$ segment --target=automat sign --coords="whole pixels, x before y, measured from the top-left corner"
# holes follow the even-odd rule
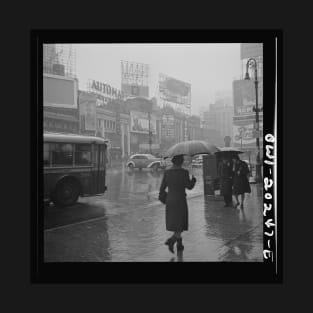
[[[88,86],[90,90],[91,91],[101,95],[105,97],[103,98],[114,99],[121,99],[123,98],[123,94],[119,89],[115,88],[108,84],[103,83],[95,80],[90,80]]]

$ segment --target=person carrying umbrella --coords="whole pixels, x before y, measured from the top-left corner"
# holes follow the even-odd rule
[[[190,179],[188,170],[181,167],[184,161],[184,155],[189,156],[193,156],[199,154],[211,154],[218,151],[217,147],[211,145],[204,141],[196,140],[191,141],[186,141],[178,143],[174,145],[166,151],[165,158],[167,157],[172,158],[173,166],[164,172],[163,179],[160,188],[159,198],[161,202],[166,204],[166,229],[173,232],[172,236],[166,240],[165,244],[168,246],[169,250],[173,253],[175,243],[177,243],[177,251],[182,251],[184,248],[181,235],[182,232],[188,230],[188,207],[186,197],[186,189],[190,190],[195,186],[196,180],[194,176]],[[167,187],[168,191],[165,201],[163,196]]]
[[[249,181],[249,170],[248,166],[245,161],[240,160],[239,156],[234,154],[233,159],[233,170],[234,174],[233,181],[233,194],[236,200],[236,203],[234,207],[237,208],[240,204],[240,208],[243,209],[244,205],[245,193],[251,193],[251,189]],[[241,195],[241,204],[239,201],[237,196]]]
[[[165,189],[168,188],[168,191],[166,199],[166,230],[173,232],[173,235],[164,242],[172,253],[174,253],[174,246],[177,242],[177,251],[182,251],[184,248],[181,235],[182,232],[188,230],[188,208],[185,189],[191,189],[195,186],[196,180],[194,176],[190,179],[188,170],[181,168],[184,161],[183,155],[177,155],[172,158],[173,166],[164,172],[163,179],[160,188],[160,194],[165,192]]]
[[[232,193],[233,173],[231,158],[223,157],[222,162],[219,167],[220,185],[221,195],[223,195],[225,204],[224,207],[232,207]]]

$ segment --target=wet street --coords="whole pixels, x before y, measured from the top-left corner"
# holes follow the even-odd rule
[[[146,170],[130,172],[121,167],[107,170],[107,182],[108,190],[104,195],[80,198],[78,203],[71,207],[61,209],[51,205],[45,207],[44,232],[44,253],[46,262],[96,262],[111,261],[115,262],[134,261],[159,261],[163,262],[174,261],[210,261],[263,262],[262,189],[255,184],[251,185],[252,193],[246,195],[245,206],[244,210],[229,208],[224,208],[224,202],[219,198],[204,196],[203,191],[202,169],[194,169],[194,174],[197,179],[196,187],[192,190],[187,190],[187,199],[189,207],[189,231],[182,233],[185,249],[182,254],[178,255],[170,253],[164,243],[171,234],[165,230],[165,206],[158,201],[158,191],[164,171],[153,172]]]

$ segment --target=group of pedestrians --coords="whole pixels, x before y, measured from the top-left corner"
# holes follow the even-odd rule
[[[166,240],[165,245],[167,245],[170,251],[174,254],[174,246],[176,243],[177,252],[181,252],[184,248],[181,235],[183,231],[188,231],[188,207],[186,197],[186,189],[192,189],[195,185],[196,179],[193,175],[191,179],[188,170],[182,168],[182,166],[184,159],[183,155],[177,155],[172,158],[173,167],[165,171],[159,191],[159,199],[166,205],[165,210],[166,230],[173,232],[172,236]],[[243,210],[244,194],[251,192],[250,184],[248,179],[249,171],[247,164],[236,155],[231,158],[224,158],[219,169],[221,186],[221,192],[225,200],[225,206],[232,206],[237,208],[239,205]],[[232,194],[237,202],[233,205],[232,202]],[[241,197],[241,204],[238,199],[238,198],[239,194]]]
[[[225,207],[232,207],[237,208],[239,205],[242,210],[244,206],[245,193],[251,193],[251,189],[249,181],[249,169],[247,164],[238,157],[238,155],[234,155],[230,158],[223,158],[222,162],[219,167],[220,185],[221,195],[223,195],[225,203]],[[235,202],[233,205],[232,196],[234,196]],[[238,200],[240,195],[241,201]]]

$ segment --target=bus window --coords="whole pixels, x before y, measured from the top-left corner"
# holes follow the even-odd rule
[[[92,162],[91,157],[91,145],[87,144],[76,144],[75,149],[75,165],[91,165]]]
[[[95,145],[92,146],[92,161],[95,166],[97,166],[98,162],[98,152],[99,146],[95,144]]]
[[[108,152],[107,147],[103,147],[103,163],[105,164],[103,164],[105,167],[108,162],[108,158],[107,153]]]
[[[51,144],[52,158],[52,166],[64,166],[73,165],[73,146],[72,144],[54,143],[56,144]]]
[[[45,167],[48,166],[50,166],[50,155],[49,151],[50,153],[49,145],[48,143],[44,143],[44,149],[43,162]]]
[[[100,166],[104,166],[108,163],[107,156],[107,149],[106,147],[102,145],[101,148],[101,157]]]

